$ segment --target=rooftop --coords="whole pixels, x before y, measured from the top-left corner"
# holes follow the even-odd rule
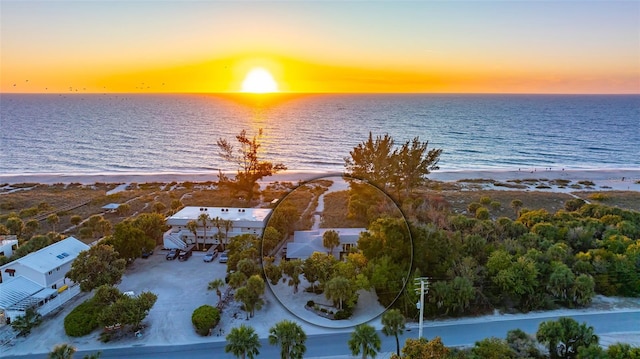
[[[88,250],[90,247],[86,244],[73,237],[69,237],[65,239],[50,245],[44,248],[16,260],[15,262],[18,262],[24,266],[28,267],[43,273],[50,271],[66,263],[74,260],[81,251]],[[4,266],[10,266],[12,262],[11,262]]]
[[[9,279],[2,283],[0,283],[0,308],[8,309],[41,291],[43,287],[36,283],[22,276],[17,276]]]
[[[258,221],[263,222],[271,212],[271,209],[265,208],[243,208],[221,207],[185,207],[173,215],[168,218],[168,221],[175,220],[197,220],[202,213],[208,214],[211,219],[218,217],[225,220],[240,221]]]

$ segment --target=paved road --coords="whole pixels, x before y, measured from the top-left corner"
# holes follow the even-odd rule
[[[519,328],[529,333],[535,333],[540,322],[557,317],[540,317],[512,320],[487,321],[476,323],[452,322],[448,324],[439,323],[436,325],[425,323],[423,334],[426,338],[441,337],[445,345],[452,346],[472,345],[476,341],[491,336],[505,338],[508,331]],[[101,358],[105,359],[111,358],[154,359],[177,358],[199,359],[204,358],[235,358],[231,355],[224,353],[225,342],[206,343],[189,345],[157,346],[150,347],[146,346],[103,350]],[[571,316],[579,322],[586,322],[595,328],[596,334],[602,334],[619,332],[640,331],[640,311],[630,311],[599,314],[575,314]],[[340,332],[327,334],[308,336],[306,358],[317,357],[348,356],[349,352],[347,344],[349,333]],[[270,345],[263,338],[259,357],[268,358],[280,357],[278,348]],[[395,352],[395,340],[379,333],[382,340],[382,353]],[[407,331],[401,338],[401,344],[408,338],[416,338],[418,330],[414,327]],[[13,356],[3,358],[46,358],[45,354],[37,355]],[[77,352],[76,357],[82,357],[95,351]],[[378,356],[384,358],[388,356]]]

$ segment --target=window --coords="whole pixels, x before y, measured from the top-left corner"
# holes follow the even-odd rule
[[[57,289],[57,285],[55,284],[50,287],[53,289]]]
[[[48,274],[51,275],[52,273],[52,271],[49,271]]]

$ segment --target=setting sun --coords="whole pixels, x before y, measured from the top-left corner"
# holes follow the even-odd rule
[[[255,68],[250,71],[246,76],[242,84],[242,92],[255,93],[267,93],[278,92],[278,86],[272,75],[266,70],[262,68]]]

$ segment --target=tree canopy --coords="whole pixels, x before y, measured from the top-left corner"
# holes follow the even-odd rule
[[[260,158],[261,139],[263,135],[263,130],[259,129],[258,134],[250,138],[247,134],[246,130],[242,130],[239,135],[234,136],[240,146],[236,147],[226,139],[220,138],[216,141],[219,149],[219,155],[225,160],[232,163],[237,166],[237,172],[234,180],[230,180],[221,174],[220,181],[231,185],[237,190],[246,194],[245,198],[249,204],[253,198],[254,188],[258,180],[276,173],[288,169],[283,163],[273,163]]]
[[[113,285],[119,282],[124,272],[126,264],[125,260],[120,258],[118,254],[112,246],[104,244],[96,244],[87,250],[80,252],[72,264],[71,269],[65,276],[80,284],[80,289],[85,292],[90,291],[104,284]]]
[[[357,178],[367,180],[383,190],[393,186],[397,192],[403,189],[408,193],[423,183],[427,176],[431,171],[440,169],[437,165],[443,149],[428,149],[428,142],[421,142],[418,136],[404,143],[398,147],[394,147],[395,143],[394,139],[387,134],[380,136],[376,136],[375,141],[371,132],[367,140],[357,145],[350,153],[350,157],[345,157],[345,167],[348,175]]]

